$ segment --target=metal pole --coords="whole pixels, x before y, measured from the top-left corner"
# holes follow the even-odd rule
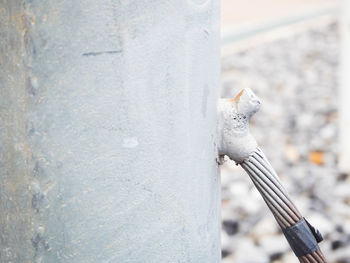
[[[73,1],[1,0],[0,5],[0,221],[0,262],[72,262],[76,263],[103,262],[220,262],[220,189],[216,160],[216,104],[219,81],[219,0],[174,0],[170,1],[122,0],[77,0]]]

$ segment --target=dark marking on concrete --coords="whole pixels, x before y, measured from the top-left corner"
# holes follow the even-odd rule
[[[206,29],[202,30],[204,31],[204,35],[206,39],[208,39],[210,35],[210,32]]]
[[[26,81],[26,88],[29,94],[33,96],[36,96],[37,93],[35,88],[33,87],[32,83],[31,78],[28,77]]]
[[[32,173],[34,177],[37,177],[38,176],[40,172],[40,168],[38,160],[37,162],[36,160],[35,165],[33,169],[33,173]]]
[[[45,200],[45,195],[39,192],[40,193],[36,193],[32,195],[32,200],[31,205],[32,203],[32,207],[38,214],[39,212],[41,207]]]
[[[24,41],[25,47],[29,55],[30,54],[36,55],[37,51],[36,53],[36,47],[35,49],[34,43],[32,39],[32,38],[28,32],[27,31],[24,35]]]
[[[38,252],[43,250],[43,249],[47,251],[50,249],[50,246],[48,242],[44,236],[40,233],[36,233],[32,238],[31,241],[32,245],[34,248],[36,252],[35,255],[35,257],[37,257],[39,253]]]
[[[92,52],[85,53],[81,54],[84,56],[96,56],[106,54],[115,54],[122,53],[122,51],[120,50],[114,50],[110,51],[106,51]]]
[[[41,238],[40,234],[37,233],[34,237],[33,236],[31,240],[32,244],[32,245],[35,249],[36,250],[40,249],[39,248],[39,244],[41,240]]]
[[[47,176],[46,172],[45,171],[41,166],[39,161],[37,160],[36,159],[34,166],[32,170],[32,176],[35,177],[46,178]]]
[[[33,123],[32,122],[28,122],[26,125],[27,134],[30,136],[34,135],[35,131],[35,128]]]

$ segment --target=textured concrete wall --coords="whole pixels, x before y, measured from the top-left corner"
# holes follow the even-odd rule
[[[103,262],[220,262],[220,209],[219,180],[217,173],[215,137],[216,103],[219,80],[219,0],[100,0],[50,0],[0,0],[0,258],[0,262],[22,263],[27,262],[72,262],[76,263]]]

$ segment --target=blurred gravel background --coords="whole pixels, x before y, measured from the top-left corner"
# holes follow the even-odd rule
[[[262,108],[253,118],[251,124],[252,132],[279,175],[283,183],[302,214],[316,227],[320,230],[325,239],[320,245],[329,262],[350,263],[350,176],[337,172],[337,155],[338,151],[337,138],[338,129],[337,124],[337,80],[339,41],[337,23],[333,22],[319,29],[312,29],[284,39],[262,44],[250,49],[222,58],[222,97],[233,97],[241,88],[250,87],[262,100]],[[222,217],[223,221],[222,246],[223,263],[298,262],[278,228],[277,224],[250,180],[243,170],[228,160],[221,168],[222,184]]]

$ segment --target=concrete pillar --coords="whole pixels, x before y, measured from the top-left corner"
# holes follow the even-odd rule
[[[340,130],[339,153],[340,151],[339,160],[339,169],[343,172],[350,173],[350,102],[350,73],[349,75],[350,67],[350,0],[343,0],[342,4],[340,22],[340,35],[341,41],[340,64],[340,81],[339,104],[339,118]]]
[[[101,263],[114,262],[209,262],[220,262],[220,189],[216,160],[216,104],[219,81],[219,0],[100,0],[50,0],[0,0],[0,9],[0,255],[0,262],[24,263],[29,262]]]

